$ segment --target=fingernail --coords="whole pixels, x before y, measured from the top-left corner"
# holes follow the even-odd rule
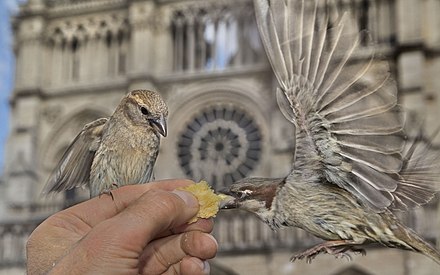
[[[211,272],[211,267],[208,262],[209,261],[202,261],[201,259],[197,258],[191,258],[192,262],[199,266],[203,273],[204,274],[209,275]]]
[[[210,273],[210,265],[208,261],[203,261],[203,270],[204,274],[205,274],[209,275]]]
[[[199,204],[196,198],[190,193],[185,191],[177,190],[171,191],[178,196],[185,202],[187,206],[192,207],[198,207],[199,205]]]
[[[198,259],[194,259],[193,261],[197,263],[200,267],[202,269],[203,273],[209,275],[210,273],[210,263],[209,265],[208,261],[202,261]]]

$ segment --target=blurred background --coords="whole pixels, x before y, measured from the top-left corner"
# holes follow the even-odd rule
[[[86,123],[111,114],[121,98],[129,91],[138,88],[159,90],[170,106],[169,135],[163,140],[155,170],[156,179],[173,178],[205,179],[216,188],[220,188],[246,176],[282,177],[289,172],[294,142],[291,138],[293,129],[278,110],[274,95],[276,84],[260,41],[251,0],[0,0],[0,274],[23,274],[25,265],[25,243],[31,231],[50,214],[87,198],[85,190],[73,190],[48,199],[40,195],[46,179],[71,141]],[[438,128],[440,84],[440,0],[335,0],[339,8],[351,10],[359,23],[359,29],[367,29],[376,44],[363,46],[365,51],[375,50],[381,58],[388,59],[399,88],[399,101],[414,114],[425,116],[427,133]],[[273,232],[255,218],[244,213],[231,211],[217,216],[214,234],[220,243],[220,252],[212,262],[212,274],[289,274],[374,275],[385,274],[408,275],[439,274],[439,268],[434,262],[418,254],[373,246],[368,249],[366,257],[356,256],[352,262],[321,255],[310,265],[303,262],[289,263],[292,252],[305,249],[319,241],[300,230],[292,229]],[[440,247],[440,208],[437,197],[427,206],[402,216],[403,221],[420,233],[435,246]],[[363,55],[360,50],[358,62],[362,62]]]

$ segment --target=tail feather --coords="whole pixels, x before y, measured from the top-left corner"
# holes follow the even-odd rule
[[[412,230],[402,225],[399,225],[397,230],[393,230],[393,232],[397,238],[402,241],[407,245],[398,245],[393,242],[390,246],[394,246],[408,250],[411,250],[422,254],[430,258],[440,265],[440,252],[430,244],[424,240],[416,233]]]

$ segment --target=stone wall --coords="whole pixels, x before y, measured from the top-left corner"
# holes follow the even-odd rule
[[[29,0],[14,21],[17,63],[15,88],[11,98],[11,133],[7,144],[4,177],[0,189],[0,222],[45,217],[63,206],[66,198],[80,200],[87,197],[85,191],[58,195],[51,202],[39,195],[49,174],[65,149],[84,124],[100,117],[109,116],[125,93],[136,88],[158,89],[163,95],[170,107],[169,136],[163,140],[155,171],[157,179],[178,177],[205,178],[218,187],[244,176],[283,176],[289,171],[292,154],[291,126],[280,113],[274,98],[275,82],[257,35],[252,15],[251,1],[139,0],[135,1],[109,0],[79,1]],[[378,53],[389,60],[399,86],[400,102],[407,108],[426,115],[426,127],[429,132],[438,127],[440,74],[440,0],[357,0],[347,1],[337,0],[338,5],[349,5],[370,30]],[[319,258],[311,265],[288,262],[289,255],[301,246],[293,242],[291,249],[277,250],[275,246],[267,250],[250,246],[221,253],[214,261],[241,274],[363,274],[434,274],[436,265],[417,254],[379,248],[369,249],[367,258],[358,256],[351,264],[328,257]],[[419,210],[408,221],[432,240],[440,238],[439,204],[434,202],[425,210]],[[188,143],[188,138],[214,152],[206,159]],[[237,222],[239,229],[253,223],[263,233],[266,226],[251,218],[246,225]],[[232,157],[226,154],[224,147],[239,152]],[[226,159],[231,157],[231,161],[219,163],[216,159]],[[216,173],[205,173],[214,167]],[[366,2],[369,9],[360,9]]]

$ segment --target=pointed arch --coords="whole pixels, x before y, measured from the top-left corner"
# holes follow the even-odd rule
[[[42,143],[40,155],[41,155],[41,161],[43,170],[47,173],[53,169],[61,157],[67,147],[84,126],[84,125],[93,121],[99,118],[106,117],[110,114],[105,111],[87,107],[66,115],[55,124],[52,131],[48,134],[46,138]]]
[[[367,272],[361,268],[354,265],[349,267],[348,267],[339,271],[338,271],[332,275],[370,275],[372,274]]]
[[[162,149],[157,161],[157,167],[173,167],[173,169],[156,171],[157,178],[178,177],[202,178],[215,181],[218,188],[235,180],[254,173],[267,176],[269,172],[268,157],[270,150],[270,131],[268,126],[270,120],[267,102],[263,95],[257,92],[261,88],[256,82],[231,80],[227,83],[221,81],[200,83],[181,88],[178,96],[174,96],[168,102],[170,112],[169,125],[170,134],[162,143]],[[212,166],[218,167],[213,174],[209,172]]]

